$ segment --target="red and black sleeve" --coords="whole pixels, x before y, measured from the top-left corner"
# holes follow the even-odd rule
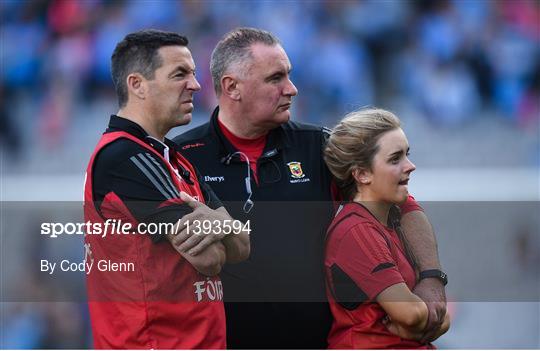
[[[390,286],[403,282],[404,280],[396,265],[396,263],[391,254],[390,247],[383,234],[379,232],[376,228],[366,223],[361,223],[351,228],[342,239],[335,254],[335,265],[345,274],[349,277],[366,297],[370,301],[374,300],[379,293]]]
[[[106,196],[113,191],[124,203],[136,220],[142,223],[175,223],[182,217],[192,211],[189,205],[173,203],[162,206],[166,202],[180,196],[172,181],[170,173],[163,161],[141,146],[127,139],[120,139],[106,146],[97,156],[93,168],[93,190],[96,207],[99,211]],[[157,242],[162,240],[163,235],[151,235],[152,241]]]

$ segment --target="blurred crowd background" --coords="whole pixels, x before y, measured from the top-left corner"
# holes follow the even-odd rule
[[[116,1],[90,0],[2,0],[0,4],[1,22],[1,54],[2,71],[0,93],[2,104],[0,133],[10,171],[25,170],[29,161],[42,171],[79,171],[86,161],[80,154],[92,147],[96,139],[89,129],[101,131],[108,116],[118,110],[109,71],[110,56],[117,42],[129,32],[149,27],[180,32],[187,35],[198,68],[197,73],[203,88],[196,96],[196,116],[205,121],[216,103],[209,73],[209,57],[214,46],[224,33],[237,26],[253,26],[270,30],[280,37],[293,65],[292,78],[300,92],[294,103],[294,119],[331,126],[346,112],[368,105],[382,106],[397,111],[405,121],[412,120],[409,133],[418,135],[419,160],[435,167],[440,165],[423,146],[432,131],[442,143],[464,151],[474,141],[479,154],[451,153],[449,162],[457,166],[483,165],[496,166],[538,165],[538,124],[540,117],[540,6],[537,0],[461,0],[447,1],[435,0],[413,1],[404,0],[322,1],[190,1],[155,0]],[[60,154],[63,162],[43,162],[42,154]],[[480,134],[495,134],[493,143],[476,136]],[[494,149],[501,153],[496,159],[492,156]],[[464,130],[464,137],[452,132]]]
[[[0,167],[4,191],[21,179],[30,185],[15,189],[22,195],[31,191],[28,187],[50,190],[60,194],[82,193],[82,176],[91,151],[105,128],[109,115],[117,111],[116,98],[110,77],[110,56],[115,46],[127,33],[144,28],[154,28],[179,32],[188,37],[202,89],[195,97],[194,125],[205,122],[216,104],[209,69],[210,52],[224,33],[238,26],[251,26],[270,30],[281,39],[293,66],[292,79],[300,91],[293,104],[292,119],[332,127],[344,113],[372,104],[395,111],[402,119],[411,144],[412,158],[418,168],[441,170],[452,169],[531,169],[537,173],[540,162],[540,2],[533,0],[436,0],[287,1],[59,0],[0,0]],[[87,315],[84,303],[2,303],[0,347],[13,348],[90,347]],[[509,248],[506,253],[510,261],[523,268],[540,263],[537,222],[526,221],[525,226],[504,234]],[[30,268],[44,249],[19,239],[16,254]],[[462,333],[442,343],[442,347],[473,347],[475,339],[465,324],[461,324]],[[518,335],[515,342],[526,340],[525,348],[540,347],[540,331],[528,339]],[[540,307],[536,302],[527,320],[539,331]],[[32,277],[20,285],[31,290],[44,289]],[[539,283],[538,270],[533,269],[526,277]],[[538,183],[530,189],[533,199],[539,200]],[[172,131],[171,136],[187,130],[189,126]],[[56,184],[38,180],[57,178]],[[1,269],[7,272],[6,260],[4,255]]]

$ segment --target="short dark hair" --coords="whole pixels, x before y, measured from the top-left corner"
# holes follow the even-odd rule
[[[211,56],[210,67],[214,88],[217,95],[221,95],[221,79],[226,72],[234,65],[245,66],[245,61],[252,57],[250,49],[251,45],[258,43],[264,44],[268,46],[281,45],[279,39],[271,33],[267,31],[259,29],[246,27],[238,28],[226,33],[214,49]]]
[[[188,38],[176,33],[150,29],[146,29],[128,34],[124,39],[117,44],[111,58],[111,74],[118,98],[120,108],[125,106],[128,100],[128,91],[126,83],[126,79],[128,75],[134,72],[138,72],[147,79],[153,79],[155,71],[162,65],[162,60],[158,53],[159,48],[166,46],[188,46]]]

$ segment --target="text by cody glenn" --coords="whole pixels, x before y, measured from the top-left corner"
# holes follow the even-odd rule
[[[68,272],[83,272],[86,274],[90,274],[94,268],[102,272],[135,272],[135,264],[132,262],[114,262],[110,260],[100,260],[96,261],[92,260],[84,260],[80,262],[73,262],[66,259],[57,262],[41,259],[40,266],[41,272],[46,272],[51,275],[56,273],[57,271]]]

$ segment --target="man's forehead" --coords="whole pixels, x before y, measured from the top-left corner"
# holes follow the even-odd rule
[[[195,65],[190,51],[187,47],[183,46],[163,46],[158,51],[164,64],[169,65],[173,65],[184,64]]]
[[[287,55],[285,51],[280,44],[271,45],[267,45],[263,43],[256,43],[251,45],[251,56],[252,56],[254,65],[261,65],[264,67],[275,69],[276,66],[282,66],[287,70],[291,69],[291,64]]]

